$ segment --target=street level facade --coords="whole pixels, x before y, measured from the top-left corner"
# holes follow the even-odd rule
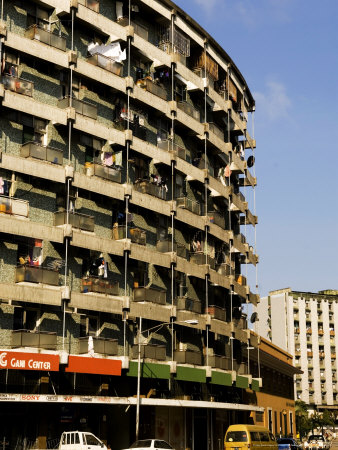
[[[293,356],[295,366],[303,371],[303,375],[295,375],[294,396],[295,400],[302,400],[314,408],[321,409],[330,408],[334,409],[338,406],[337,389],[337,370],[336,349],[338,344],[335,332],[338,325],[338,308],[337,304],[338,290],[326,290],[316,293],[295,291],[288,288],[270,292],[268,297],[262,298],[256,309],[259,319],[256,323],[256,331],[261,335],[287,351]]]
[[[229,55],[191,18],[169,0],[57,0],[5,0],[1,2],[0,43],[1,76],[0,91],[0,381],[0,438],[5,449],[54,448],[62,431],[75,429],[90,430],[116,449],[128,447],[135,437],[135,420],[139,425],[139,438],[152,436],[170,441],[176,449],[220,448],[228,424],[252,420],[252,413],[265,410],[246,398],[247,390],[257,393],[262,386],[259,361],[250,365],[250,351],[258,353],[259,337],[249,331],[242,304],[258,305],[259,297],[248,285],[244,273],[255,270],[258,260],[254,243],[247,238],[256,226],[255,204],[249,205],[244,193],[255,188],[255,140],[248,125],[256,105],[244,78]],[[140,404],[140,418],[136,419],[136,404]]]

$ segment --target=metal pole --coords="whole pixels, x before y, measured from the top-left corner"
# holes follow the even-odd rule
[[[139,436],[139,421],[140,401],[140,385],[141,365],[141,340],[142,322],[142,318],[141,316],[139,320],[138,341],[138,364],[137,385],[137,393],[136,414],[136,440],[138,440]]]

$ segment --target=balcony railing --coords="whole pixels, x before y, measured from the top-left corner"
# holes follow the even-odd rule
[[[200,112],[196,109],[190,104],[184,101],[181,101],[177,103],[177,107],[182,111],[188,115],[194,118],[195,120],[200,121]]]
[[[45,30],[41,28],[37,25],[31,25],[25,32],[25,38],[37,40],[48,45],[59,49],[66,52],[66,38],[58,35],[52,32]]]
[[[122,76],[123,64],[115,61],[112,59],[100,54],[95,54],[87,58],[87,62],[104,69],[115,74],[119,76]]]
[[[207,255],[203,252],[190,252],[190,262],[194,264],[201,265],[206,265],[206,264],[210,265],[211,270],[212,269],[215,269],[215,259],[209,255]]]
[[[208,308],[205,309],[205,313],[211,315],[212,318],[223,321],[226,321],[226,313],[225,309],[218,306],[213,305],[209,305]]]
[[[76,212],[71,212],[70,210],[69,215],[69,224],[76,228],[86,231],[93,232],[95,224],[94,221],[94,217]],[[59,211],[54,213],[54,222],[55,226],[59,226],[67,224],[67,211]]]
[[[4,86],[4,89],[10,90],[14,92],[32,97],[33,93],[34,83],[30,81],[21,78],[15,77],[8,75],[3,75],[2,78],[2,82]]]
[[[31,266],[24,265],[16,267],[15,281],[16,283],[23,282],[40,283],[50,285],[55,285],[55,286],[59,285],[59,272],[54,270],[39,266]]]
[[[98,13],[99,11],[99,1],[97,0],[78,0],[78,4],[80,4]]]
[[[4,196],[0,195],[0,214],[3,213],[18,216],[24,217],[28,218],[29,208],[29,202],[24,200],[18,199],[12,197]]]
[[[182,310],[189,311],[200,314],[201,312],[201,301],[194,299],[193,299],[186,297],[178,297],[177,296],[176,301],[177,310]]]
[[[182,364],[202,365],[202,353],[200,352],[185,350],[177,350],[175,351],[174,352],[174,359],[177,363]]]
[[[200,55],[196,59],[194,63],[194,68],[203,70],[203,72],[205,68],[207,72],[213,79],[214,80],[218,80],[218,65],[210,56],[206,54],[202,51]]]
[[[146,40],[148,40],[148,29],[142,25],[133,21],[131,21],[131,26],[133,26],[135,34]],[[128,17],[123,17],[118,19],[117,23],[122,26],[125,27],[129,25],[129,22]]]
[[[85,169],[87,175],[91,176],[92,175],[100,177],[116,183],[121,183],[121,170],[116,169],[116,168],[97,163],[86,163],[87,165]]]
[[[136,287],[138,288],[134,288],[133,295],[133,300],[136,302],[150,302],[164,305],[166,302],[166,292],[167,291],[154,288],[140,287]]]
[[[171,239],[165,239],[167,240],[163,240],[157,241],[156,247],[157,251],[165,253],[170,252],[172,251],[177,253],[177,256],[187,259],[187,251],[186,247],[182,244],[174,242],[173,249],[172,248],[172,244]]]
[[[233,274],[233,270],[232,270],[230,265],[226,263],[222,263],[216,266],[218,267],[216,268],[217,272],[218,273],[225,276],[229,276]]]
[[[166,193],[167,193],[164,186],[159,186],[147,180],[143,180],[138,182],[134,183],[134,189],[139,192],[151,195],[156,197],[160,199],[166,200]]]
[[[231,370],[231,360],[229,357],[217,355],[209,355],[208,358],[208,362],[206,361],[206,357],[204,357],[205,361],[205,363],[214,368],[217,368],[223,370]]]
[[[214,123],[209,123],[209,130],[213,133],[220,139],[223,141],[224,141],[224,131],[223,131]]]
[[[182,207],[180,208],[186,209],[190,211],[195,214],[200,215],[201,213],[201,208],[199,203],[190,199],[186,197],[180,197],[176,199],[177,207]]]
[[[167,91],[159,85],[155,83],[151,80],[147,78],[143,78],[145,79],[139,80],[137,81],[137,85],[143,89],[163,99],[163,100],[167,100]]]
[[[67,96],[63,98],[58,100],[58,107],[62,109],[64,109],[69,107],[73,107],[78,114],[81,114],[91,118],[96,119],[97,117],[97,106],[91,104],[79,99],[73,98]]]
[[[25,158],[30,157],[50,162],[55,164],[62,165],[63,163],[63,150],[58,149],[47,146],[44,146],[38,143],[34,142],[27,142],[21,146],[20,155]]]
[[[180,158],[187,161],[187,162],[191,162],[191,154],[190,150],[184,148],[174,143],[170,140],[163,140],[158,142],[157,146],[161,149],[167,151],[172,152],[178,156]]]
[[[170,47],[173,53],[178,53],[185,57],[190,57],[190,39],[186,38],[183,34],[174,28],[170,27],[166,28],[163,28],[160,30],[159,45],[163,50],[165,46],[165,52]]]
[[[118,354],[118,341],[114,339],[109,339],[92,336],[93,343],[94,349],[94,353],[96,353],[109,356],[113,356]],[[80,337],[79,340],[79,354],[83,354],[88,353],[89,347],[89,337]]]
[[[11,342],[13,348],[26,347],[32,347],[36,348],[43,349],[55,350],[57,345],[57,334],[53,332],[36,332],[24,329],[19,330],[12,330],[12,337]]]
[[[225,229],[225,219],[219,212],[215,211],[210,211],[212,212],[208,212],[208,215],[210,222],[215,224],[216,225],[217,225],[223,229]]]
[[[163,361],[166,360],[166,347],[161,345],[158,345],[148,344],[146,345],[141,345],[141,358],[145,358]],[[138,358],[138,345],[134,345],[132,348],[132,358],[134,359]]]
[[[92,276],[82,278],[82,292],[85,293],[91,292],[96,293],[101,293],[101,294],[117,296],[119,295],[119,284],[117,281],[113,282],[106,279],[101,278]]]
[[[146,245],[146,231],[136,227],[132,227],[128,226],[127,234],[127,238],[132,240],[131,241],[131,242],[136,243],[140,245]],[[126,237],[126,228],[123,224],[119,226],[113,228],[113,238],[114,240],[125,239]]]

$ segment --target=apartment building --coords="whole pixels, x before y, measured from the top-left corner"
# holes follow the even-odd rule
[[[338,344],[335,332],[338,326],[338,312],[337,299],[338,291],[326,290],[316,293],[293,291],[288,288],[269,292],[269,296],[261,299],[261,303],[256,308],[259,320],[256,324],[256,330],[261,336],[270,340],[275,344],[286,350],[293,356],[295,366],[303,371],[303,374],[296,375],[294,393],[295,399],[303,400],[310,405],[319,409],[324,408],[336,407],[338,401],[337,394],[337,370],[336,349]]]
[[[243,273],[256,268],[255,242],[248,242],[245,233],[257,225],[254,204],[249,206],[243,193],[255,189],[255,140],[247,126],[256,105],[247,84],[232,59],[196,22],[169,0],[3,0],[1,13],[0,158],[0,373],[1,385],[0,434],[6,448],[53,448],[62,431],[76,429],[92,430],[115,449],[127,447],[135,437],[135,419],[139,426],[139,437],[152,436],[168,439],[176,449],[216,447],[230,421],[245,420],[261,407],[245,403],[245,389],[258,390],[262,383],[257,371],[253,374],[245,348],[258,347],[258,337],[250,334],[241,306],[246,303],[257,304],[259,296],[250,289]]]

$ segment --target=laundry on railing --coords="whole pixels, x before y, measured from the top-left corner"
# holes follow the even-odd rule
[[[105,45],[101,45],[97,43],[91,42],[88,46],[88,51],[91,55],[98,54],[102,55],[120,63],[125,60],[126,60],[126,48],[123,52],[122,50],[119,42],[113,42],[109,44]]]

